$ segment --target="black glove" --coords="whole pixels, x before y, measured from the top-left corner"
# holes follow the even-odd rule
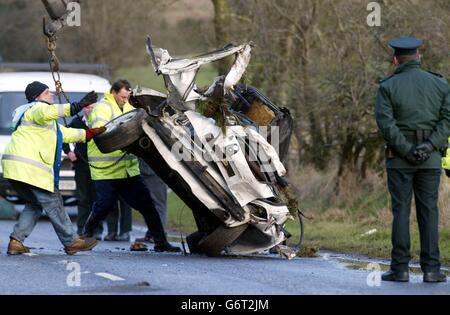
[[[450,178],[450,170],[446,169],[444,169],[445,171],[446,176]]]
[[[428,160],[431,156],[431,155],[436,149],[433,144],[429,141],[426,141],[416,146],[415,150],[416,152],[415,154],[418,160],[424,162]]]
[[[405,157],[404,157],[407,162],[414,166],[418,166],[422,164],[424,161],[421,159],[419,157],[417,153],[418,153],[415,147],[413,147]]]
[[[71,115],[73,116],[79,113],[83,108],[88,106],[97,102],[98,98],[98,96],[96,92],[94,91],[92,91],[87,94],[77,103],[72,103],[71,106]]]
[[[417,154],[425,153],[429,154],[433,153],[436,149],[433,144],[429,141],[428,140],[424,142],[418,145],[417,144],[416,151],[419,153]]]

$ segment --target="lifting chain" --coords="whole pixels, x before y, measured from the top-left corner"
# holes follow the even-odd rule
[[[52,76],[55,86],[55,91],[59,101],[59,104],[62,104],[62,97],[63,95],[67,103],[70,103],[70,101],[63,89],[60,76],[60,63],[58,58],[56,54],[57,42],[57,37],[54,35],[50,35],[46,33],[47,39],[47,47],[50,55],[49,60],[49,64]],[[65,118],[63,118],[65,126],[67,127],[67,122]]]
[[[50,69],[55,86],[55,91],[59,101],[59,104],[62,104],[62,95],[67,103],[71,103],[68,97],[64,91],[62,85],[60,75],[60,62],[56,54],[57,43],[57,39],[56,35],[51,35],[46,31],[44,26],[44,33],[47,38],[47,48],[49,52],[49,63]],[[108,169],[117,165],[125,158],[127,154],[124,154],[121,158],[110,165],[103,167],[98,167],[93,165],[83,157],[77,156],[82,162],[87,164],[91,167],[95,169],[101,170]],[[63,120],[66,127],[69,127],[64,116]]]
[[[57,43],[56,45],[57,37],[55,36],[50,36],[52,37],[47,37],[47,45],[50,56],[49,61],[49,63],[53,79],[55,84],[56,94],[58,97],[61,104],[62,100],[61,95],[64,96],[65,100],[69,103],[71,102],[63,90],[60,75],[60,63],[56,53]]]

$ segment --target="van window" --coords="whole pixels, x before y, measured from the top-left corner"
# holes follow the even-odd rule
[[[12,133],[10,129],[12,118],[12,114],[16,108],[27,103],[27,101],[23,92],[2,92],[0,95],[0,134],[5,135]],[[68,97],[71,102],[76,102],[80,100],[87,93],[78,93],[80,92],[72,93],[66,93]],[[99,93],[99,101],[103,96],[103,94]],[[66,119],[69,124],[71,119]],[[63,124],[62,119],[59,123]],[[56,102],[58,97],[55,97]],[[65,101],[63,97],[63,104]]]

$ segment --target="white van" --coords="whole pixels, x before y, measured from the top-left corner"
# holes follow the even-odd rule
[[[10,142],[11,136],[11,123],[13,111],[19,106],[27,103],[24,92],[27,85],[34,81],[39,81],[49,86],[51,90],[54,90],[54,82],[51,73],[47,72],[0,72],[0,159],[6,146]],[[105,78],[95,75],[75,73],[61,73],[61,81],[66,94],[71,102],[79,101],[86,93],[95,90],[99,95],[99,99],[103,97],[103,93],[110,89],[111,83]],[[67,206],[76,202],[75,195],[76,187],[71,162],[63,152],[63,159],[61,167],[61,178],[59,186]],[[0,195],[9,201],[20,205],[22,202],[11,187],[7,180],[3,179],[3,172],[0,164]],[[62,103],[66,103],[63,97]],[[54,101],[58,102],[57,96]]]

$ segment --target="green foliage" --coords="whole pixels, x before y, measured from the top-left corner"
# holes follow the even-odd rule
[[[197,231],[197,227],[192,213],[191,209],[184,204],[184,203],[175,193],[171,192],[168,196],[168,200],[167,207],[168,210],[167,215],[167,224],[169,230],[181,231],[187,233],[191,233]]]
[[[298,198],[295,195],[295,194],[290,187],[287,187],[280,190],[282,200],[287,206],[291,215],[295,218],[297,218],[298,214],[298,210],[300,210]]]
[[[166,91],[162,76],[157,76],[154,71],[150,64],[145,66],[127,67],[120,68],[114,72],[114,79],[124,78],[129,80],[133,86],[140,85],[138,86],[150,88],[162,92]]]
[[[228,111],[228,104],[224,103],[216,102],[209,100],[207,100],[199,103],[197,107],[197,112],[208,118],[211,118],[215,120],[217,126],[221,128],[223,133],[225,134],[227,125],[225,116]]]

